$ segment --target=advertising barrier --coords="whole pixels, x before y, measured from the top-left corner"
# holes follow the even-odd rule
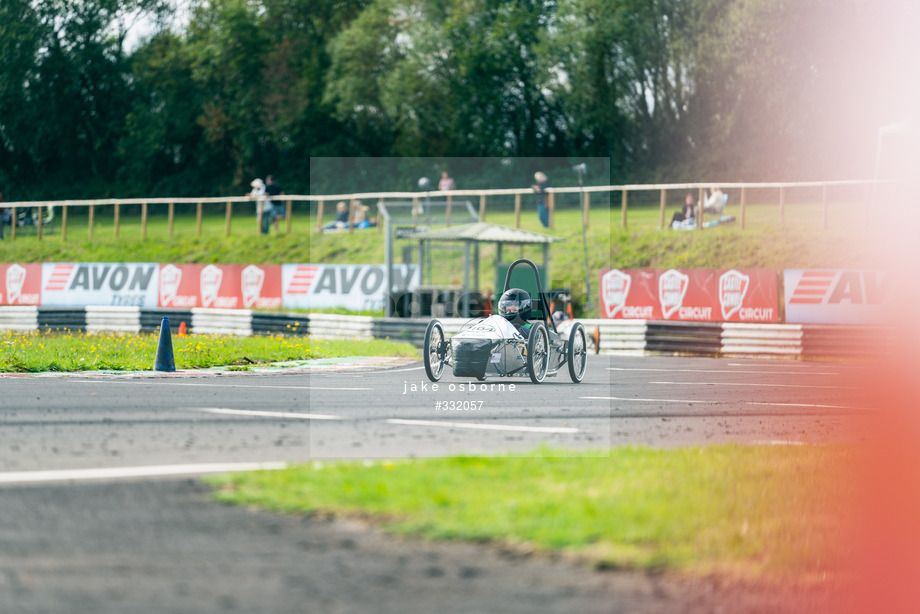
[[[193,308],[197,307],[231,309],[239,308],[252,309],[277,309],[282,307],[281,265],[260,266],[252,265],[187,265],[165,264],[159,268],[159,306],[166,308]]]
[[[774,271],[763,269],[722,270],[714,269],[630,269],[624,270],[610,269],[601,271],[600,284],[601,317],[605,318],[715,322],[744,322],[767,323],[779,322],[777,275]]]
[[[892,276],[881,271],[864,270],[802,269],[786,269],[784,273],[785,303],[785,320],[791,323],[858,324],[877,324],[885,321],[885,304],[892,292]]]
[[[41,304],[42,264],[22,264],[14,263],[12,264],[0,264],[0,279],[3,284],[0,288],[0,305],[27,305],[36,306]]]
[[[385,265],[322,265],[310,264],[304,265],[289,264],[282,265],[283,307],[304,309],[341,307],[356,311],[382,310],[387,297]],[[390,292],[415,290],[419,284],[420,274],[418,265],[399,265],[393,267],[393,287]]]
[[[78,306],[93,305],[157,307],[157,275],[158,265],[151,263],[42,263],[41,306]]]

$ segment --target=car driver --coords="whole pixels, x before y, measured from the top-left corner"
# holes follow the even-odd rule
[[[498,302],[498,314],[508,320],[521,334],[527,340],[532,324],[529,320],[531,316],[532,308],[532,300],[528,292],[518,288],[512,288],[503,293]]]

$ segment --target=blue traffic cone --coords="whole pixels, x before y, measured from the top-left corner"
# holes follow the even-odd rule
[[[172,372],[176,371],[172,344],[168,317],[163,317],[161,324],[160,333],[154,367],[154,371]]]

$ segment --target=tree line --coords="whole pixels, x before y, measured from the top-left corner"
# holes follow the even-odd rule
[[[909,0],[700,0],[194,0],[178,3],[188,19],[175,22],[176,0],[2,0],[0,12],[0,188],[8,200],[240,194],[254,177],[274,173],[290,193],[351,191],[358,179],[348,173],[311,172],[311,161],[335,158],[424,158],[446,168],[459,158],[609,159],[602,182],[679,181],[741,181],[859,178],[870,176],[877,126],[902,119],[916,101],[916,11]],[[513,187],[499,163],[459,187]],[[377,189],[411,189],[411,173],[376,176]],[[131,42],[139,20],[147,25],[139,42]]]

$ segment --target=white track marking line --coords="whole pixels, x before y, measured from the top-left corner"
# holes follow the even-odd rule
[[[199,475],[211,473],[222,473],[243,471],[278,470],[287,468],[288,464],[284,462],[216,463],[173,465],[83,469],[23,471],[19,472],[0,472],[0,484],[18,484],[59,481],[76,481],[155,477],[187,475]]]
[[[747,405],[764,406],[793,407],[820,408],[849,410],[860,411],[867,411],[872,409],[870,408],[862,407],[846,406],[823,404],[788,403],[760,402],[748,402]]]
[[[195,408],[195,410],[214,414],[235,415],[258,417],[266,417],[292,419],[315,420],[345,420],[340,416],[332,415],[290,412],[259,411],[255,410],[241,410],[222,408]]]
[[[387,370],[386,373],[395,373],[411,371],[422,370],[424,369],[424,365],[419,367],[407,368],[399,369]]]
[[[716,403],[716,401],[700,400],[661,399],[645,398],[629,398],[605,396],[584,396],[578,398],[589,400],[610,400],[625,401],[648,402],[675,403],[693,404],[698,403]]]
[[[363,391],[369,391],[373,388],[361,387],[332,387],[310,386],[283,386],[257,385],[230,383],[192,383],[173,381],[169,385],[180,386],[209,387],[230,388],[247,388],[268,389],[311,390]],[[145,379],[119,380],[78,380],[76,379],[72,381],[79,383],[104,384],[130,384],[135,385],[139,382],[149,381]]]
[[[486,424],[478,423],[467,423],[451,421],[410,420],[404,419],[389,419],[385,421],[391,424],[421,426],[430,426],[452,428],[460,428],[484,430],[530,432],[547,433],[563,433],[568,434],[580,432],[579,429],[570,427],[536,427]]]
[[[653,381],[648,384],[683,386],[723,386],[727,387],[736,386],[759,387],[788,388],[832,389],[837,390],[860,390],[856,387],[834,386],[821,385],[789,384],[753,383],[725,382],[677,382]]]
[[[612,367],[606,369],[613,371],[661,372],[666,372],[673,373],[677,372],[688,373],[720,373],[743,374],[753,374],[774,375],[778,374],[785,375],[818,375],[839,376],[840,372],[813,372],[791,371],[777,371],[739,370],[735,369],[729,370],[697,369],[672,369],[650,368],[628,368]]]

